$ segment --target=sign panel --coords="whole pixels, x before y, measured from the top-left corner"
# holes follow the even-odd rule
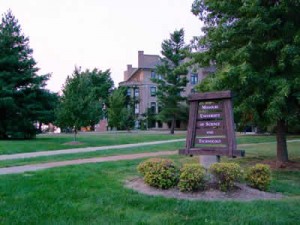
[[[226,144],[226,139],[224,138],[198,138],[196,139],[198,144]]]
[[[205,135],[209,136],[216,135],[224,135],[224,131],[225,132],[223,128],[213,128],[215,129],[209,128],[211,129],[207,128],[202,128],[204,129],[196,129],[196,134],[199,135]]]
[[[199,113],[199,117],[197,118],[202,119],[212,119],[221,118],[222,116],[222,114],[220,113],[210,113],[212,114]]]
[[[203,110],[217,110],[222,109],[221,105],[219,104],[203,104],[205,105],[200,105],[200,109]]]
[[[224,125],[223,121],[198,121],[197,123],[197,127],[201,128],[206,127],[223,127]]]

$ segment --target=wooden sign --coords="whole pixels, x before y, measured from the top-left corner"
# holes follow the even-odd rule
[[[232,96],[230,91],[223,91],[219,92],[197,93],[190,95],[188,99],[190,103],[189,119],[186,143],[186,148],[182,150],[179,150],[179,154],[192,155],[225,155],[231,157],[240,156],[244,156],[244,151],[235,149],[237,148],[234,128],[234,124],[231,100]]]

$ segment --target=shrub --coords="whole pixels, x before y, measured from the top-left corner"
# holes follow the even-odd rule
[[[214,163],[209,169],[210,171],[215,177],[218,181],[219,187],[221,191],[227,191],[233,188],[234,184],[234,182],[239,180],[241,177],[242,173],[241,169],[239,165],[235,163]]]
[[[179,171],[172,160],[166,159],[155,158],[144,161],[140,165],[139,163],[138,170],[139,172],[144,175],[144,181],[151,186],[163,189],[167,189],[176,185],[178,181],[178,177]]]
[[[178,186],[180,190],[180,191],[187,192],[195,191],[200,189],[204,187],[205,179],[205,169],[199,164],[195,164],[185,164],[181,170],[180,171],[179,181]]]
[[[249,185],[250,186],[257,189],[262,190],[267,190],[267,189],[269,186],[271,179],[271,171],[269,166],[264,164],[256,164],[256,165],[248,169],[247,173],[246,174],[246,180]]]
[[[138,172],[142,175],[145,176],[146,172],[150,170],[155,164],[160,163],[162,159],[160,158],[151,158],[149,159],[148,159],[140,163],[137,167]]]

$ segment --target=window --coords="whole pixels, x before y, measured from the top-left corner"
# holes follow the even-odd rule
[[[151,71],[151,79],[155,79],[156,77],[156,75],[154,71]]]
[[[139,114],[139,103],[136,103],[135,106],[135,114]]]
[[[131,89],[129,87],[127,90],[127,96],[131,96]]]
[[[139,88],[134,88],[134,96],[137,97],[139,96]]]
[[[151,97],[156,96],[156,87],[150,87],[150,95],[153,96]]]
[[[191,75],[190,83],[193,84],[197,84],[198,82],[198,74],[194,73],[192,74]]]
[[[162,76],[163,75],[159,74],[157,75],[157,79],[162,80]]]
[[[151,111],[152,113],[156,113],[156,102],[151,102],[150,105]]]

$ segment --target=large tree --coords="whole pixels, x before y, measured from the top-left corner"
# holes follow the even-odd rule
[[[192,12],[204,22],[203,32],[204,36],[200,37],[199,45],[207,51],[195,54],[194,58],[196,62],[206,65],[213,62],[217,67],[217,72],[209,77],[200,85],[199,90],[205,91],[210,90],[223,90],[230,89],[234,91],[235,97],[236,112],[245,120],[250,120],[259,125],[275,125],[277,134],[277,160],[282,163],[288,161],[288,154],[286,140],[286,131],[287,123],[293,121],[299,121],[300,97],[300,19],[299,15],[300,7],[300,1],[291,0],[195,0],[192,7]]]
[[[184,41],[184,31],[185,30],[181,29],[170,34],[170,39],[164,40],[161,46],[162,48],[161,54],[164,56],[160,60],[159,64],[156,68],[156,73],[161,75],[151,80],[157,84],[157,94],[158,102],[161,107],[161,110],[158,114],[158,118],[165,122],[171,122],[170,130],[170,134],[174,134],[176,119],[181,119],[184,114],[185,110],[183,105],[186,99],[186,98],[181,95],[184,90],[188,81],[186,77],[188,71],[186,67],[183,63],[187,56],[188,48]]]
[[[46,99],[38,97],[38,93],[46,91],[44,88],[49,75],[38,76],[37,73],[39,69],[36,67],[36,63],[32,55],[33,51],[29,46],[29,39],[22,34],[21,27],[11,11],[9,11],[3,15],[0,27],[0,138],[31,138],[35,136],[36,130],[33,123],[38,120],[38,114],[42,109],[39,104]]]
[[[74,129],[75,137],[77,132],[81,127],[88,126],[94,127],[104,115],[104,107],[107,103],[110,90],[113,86],[113,82],[110,76],[110,70],[102,71],[97,69],[91,70],[93,71],[87,70],[82,72],[79,67],[75,69],[72,75],[67,77],[66,83],[64,84],[63,93],[61,97],[60,103],[58,108],[56,112],[57,118],[56,124],[62,127],[69,127]]]

